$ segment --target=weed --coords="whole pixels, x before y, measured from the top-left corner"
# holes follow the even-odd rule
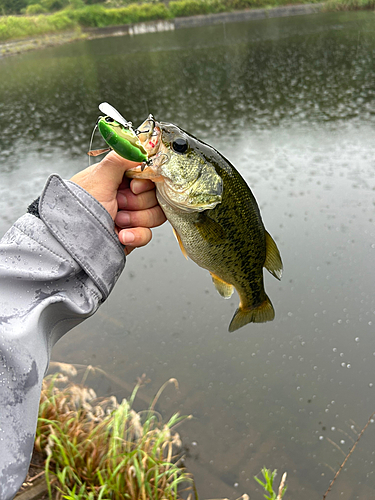
[[[263,467],[262,472],[261,470],[264,480],[264,481],[255,476],[254,478],[263,488],[265,492],[264,497],[268,500],[281,500],[283,497],[287,488],[286,488],[285,484],[286,478],[286,473],[283,474],[278,490],[278,493],[275,492],[273,488],[273,483],[277,472],[275,469],[272,473],[270,469]]]
[[[181,444],[179,436],[174,430],[177,424],[188,417],[182,417],[175,413],[164,425],[159,416],[152,408],[143,412],[137,413],[131,408],[139,386],[138,384],[129,399],[120,403],[113,397],[98,399],[93,390],[71,383],[61,390],[56,386],[66,382],[66,378],[58,374],[44,380],[40,407],[35,447],[46,454],[46,478],[49,489],[50,498],[52,498],[52,483],[58,492],[58,496],[71,500],[111,499],[116,500],[156,500],[160,499],[173,500],[180,499],[180,491],[190,492],[191,499],[194,490],[193,479],[183,468],[180,454]]]

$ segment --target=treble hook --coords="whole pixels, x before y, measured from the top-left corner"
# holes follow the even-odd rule
[[[158,153],[158,154],[146,161],[141,164],[141,169],[142,173],[144,171],[146,167],[150,167],[154,165],[155,161],[155,160],[159,160],[162,157],[164,157],[158,164],[159,167],[166,163],[168,160],[169,159],[167,154],[165,153]]]

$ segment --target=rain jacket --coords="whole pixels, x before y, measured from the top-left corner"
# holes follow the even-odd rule
[[[3,237],[0,243],[0,500],[12,499],[20,487],[27,473],[33,448],[42,381],[48,367],[52,346],[67,332],[95,312],[112,290],[125,265],[124,251],[115,233],[113,220],[103,206],[84,190],[70,181],[64,181],[56,175],[52,175],[47,182],[40,199],[29,208],[29,212],[20,218]]]

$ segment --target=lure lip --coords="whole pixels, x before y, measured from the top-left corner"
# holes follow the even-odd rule
[[[132,122],[127,121],[112,105],[106,102],[103,102],[98,105],[100,112],[104,113],[105,117],[109,117],[116,121],[122,125],[126,128],[132,128]]]

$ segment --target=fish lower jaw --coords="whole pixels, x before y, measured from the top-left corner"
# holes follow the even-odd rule
[[[146,179],[151,180],[155,183],[159,182],[163,182],[163,178],[160,174],[158,170],[156,170],[151,167],[144,165],[146,164],[142,164],[126,171],[125,176],[130,178],[141,179]]]

